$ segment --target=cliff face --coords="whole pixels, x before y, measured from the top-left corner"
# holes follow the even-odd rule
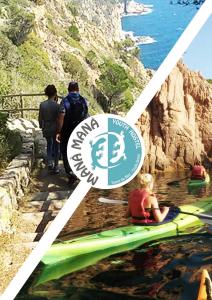
[[[121,14],[124,8],[120,0],[23,0],[17,1],[9,0],[0,4],[0,58],[4,62],[0,64],[0,77],[4,79],[0,83],[0,95],[13,94],[19,91],[29,93],[42,91],[47,84],[54,83],[58,88],[59,94],[64,95],[67,91],[67,84],[72,79],[79,81],[82,92],[89,100],[92,108],[92,113],[101,111],[103,102],[107,104],[108,96],[102,87],[100,78],[102,73],[108,75],[108,60],[113,66],[119,64],[125,72],[130,87],[120,94],[120,99],[124,104],[121,109],[125,110],[137,97],[150,78],[150,76],[138,59],[138,53],[132,50],[130,54],[125,48],[125,41],[121,40],[122,35],[121,24]]]
[[[96,25],[97,29],[101,31],[103,35],[108,39],[106,40],[112,43],[115,41],[119,41],[122,37],[121,30],[122,32],[121,23],[121,15],[123,12],[123,7],[119,1],[114,0],[110,1],[98,0],[76,0],[74,2],[80,4],[79,16],[81,20],[87,20],[92,24]]]
[[[145,171],[149,172],[153,172],[157,170],[171,170],[191,165],[193,165],[195,158],[200,158],[205,162],[210,160],[212,155],[212,85],[207,82],[200,74],[189,70],[181,61],[174,69],[152,101],[145,112],[141,117],[138,123],[142,134],[144,138],[146,147],[146,156],[144,164]]]
[[[86,51],[95,49],[101,55],[113,55],[113,45],[115,41],[119,41],[121,37],[121,6],[114,1],[114,3],[107,1],[85,0],[72,1],[58,0],[44,1],[42,5],[35,5],[31,7],[31,11],[35,14],[35,30],[37,35],[41,38],[44,43],[45,50],[48,52],[51,64],[61,79],[67,78],[63,68],[60,57],[61,52],[65,51],[75,54],[89,72],[91,81],[96,79],[98,77],[95,71],[85,64],[84,58]],[[80,35],[80,43],[76,43],[67,36],[67,31],[71,24],[76,24]],[[73,8],[76,9],[76,16],[73,12]]]

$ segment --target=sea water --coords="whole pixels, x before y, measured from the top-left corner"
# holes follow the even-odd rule
[[[189,5],[169,4],[172,2],[169,0],[138,0],[136,1],[151,7],[150,13],[142,15],[126,16],[122,18],[122,27],[124,31],[133,31],[134,36],[144,36],[153,38],[151,39],[147,39],[150,43],[138,45],[141,50],[140,58],[142,62],[146,68],[157,70],[184,30],[197,12],[199,8],[194,5]]]

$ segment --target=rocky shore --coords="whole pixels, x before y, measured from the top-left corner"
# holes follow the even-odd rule
[[[144,170],[148,172],[163,171],[172,171],[181,168],[188,168],[193,165],[196,158],[200,158],[206,167],[210,167],[210,161],[212,161],[212,140],[211,136],[212,128],[212,86],[202,77],[200,73],[189,70],[187,66],[181,61],[177,65],[171,73],[140,118],[138,125],[145,142],[146,150],[146,155],[144,163]]]
[[[136,15],[143,15],[148,14],[152,12],[152,6],[150,5],[145,5],[141,3],[137,2],[133,0],[127,3],[127,12],[125,11],[123,15],[125,16]],[[123,12],[124,10],[124,4],[123,6]]]

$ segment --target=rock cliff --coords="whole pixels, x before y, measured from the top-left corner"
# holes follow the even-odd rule
[[[173,70],[142,116],[139,121],[138,124],[145,141],[146,149],[146,156],[144,164],[145,171],[150,172],[169,170],[180,168],[188,167],[194,163],[195,158],[201,158],[205,163],[211,160],[212,154],[212,85],[207,82],[200,74],[189,70],[181,60]]]
[[[16,2],[9,0],[0,4],[0,58],[3,62],[0,66],[0,74],[2,79],[0,83],[0,94],[13,94],[21,91],[25,93],[42,92],[45,86],[50,83],[55,83],[61,95],[66,93],[68,82],[72,79],[79,81],[83,93],[89,100],[93,109],[92,113],[99,112],[101,109],[97,103],[101,103],[102,98],[107,104],[108,96],[101,87],[100,80],[101,74],[107,71],[108,61],[114,65],[120,65],[126,72],[130,88],[120,95],[120,100],[124,102],[133,102],[148,81],[150,77],[138,58],[137,48],[131,47],[135,50],[127,51],[125,43],[122,39],[121,20],[123,9],[121,1],[117,0],[23,0]]]

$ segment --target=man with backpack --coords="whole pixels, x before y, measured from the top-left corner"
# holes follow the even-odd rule
[[[60,111],[58,119],[58,128],[56,137],[57,141],[61,143],[61,151],[63,158],[63,162],[65,170],[69,180],[69,183],[73,183],[74,180],[76,180],[76,176],[73,173],[69,165],[67,154],[67,146],[69,138],[74,129],[76,128],[79,123],[88,117],[88,105],[86,99],[80,95],[79,90],[79,86],[77,82],[73,81],[69,83],[68,90],[68,94],[61,102],[60,107]]]

